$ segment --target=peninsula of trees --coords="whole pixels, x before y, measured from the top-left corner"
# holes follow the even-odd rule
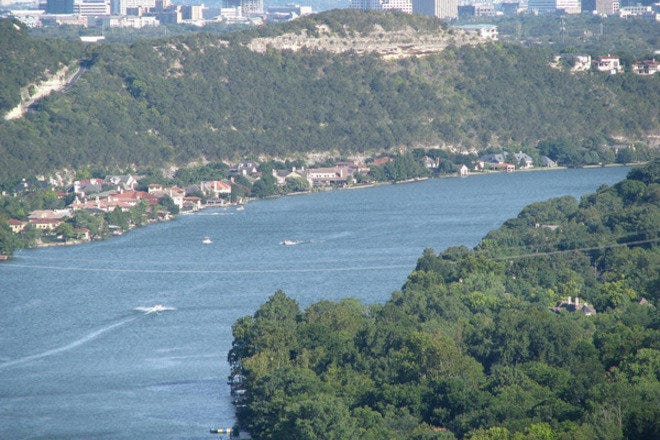
[[[656,161],[643,168],[633,169],[625,180],[578,200],[563,197],[529,205],[515,218],[488,234],[476,248],[452,247],[440,253],[426,250],[403,286],[387,303],[365,306],[350,298],[339,302],[321,301],[303,310],[280,290],[252,315],[239,319],[233,326],[234,343],[228,357],[233,369],[231,380],[239,427],[250,432],[254,438],[325,439],[526,439],[654,439],[660,437],[660,360],[658,322],[660,202],[660,162]]]
[[[528,150],[551,149],[561,164],[571,166],[608,162],[606,147],[614,144],[645,145],[647,136],[658,131],[659,80],[656,76],[613,75],[597,72],[574,74],[549,67],[555,52],[551,46],[532,47],[474,40],[427,17],[356,11],[330,11],[289,23],[222,35],[200,33],[160,40],[139,40],[132,44],[94,44],[88,46],[50,38],[34,38],[20,23],[0,20],[0,112],[5,115],[20,102],[21,90],[69,65],[72,70],[81,62],[85,71],[63,90],[36,101],[22,117],[0,122],[0,182],[12,182],[66,168],[75,170],[91,166],[117,168],[172,165],[181,166],[200,159],[216,162],[252,158],[297,159],[311,153],[334,151],[334,157],[354,153],[439,147],[460,151],[479,151],[491,146]],[[397,45],[404,52],[421,41],[437,41],[437,51],[391,58],[377,51],[350,51],[350,43],[366,36],[373,39],[403,38]],[[345,52],[305,48],[299,50],[253,49],[253,42],[302,33],[326,42],[328,47],[348,47]]]

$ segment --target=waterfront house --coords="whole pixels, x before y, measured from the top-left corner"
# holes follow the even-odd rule
[[[37,229],[45,231],[51,231],[57,228],[64,221],[60,218],[33,218],[29,219],[29,223],[33,225]]]
[[[148,187],[148,193],[160,198],[165,196],[169,196],[172,200],[175,205],[180,209],[183,207],[184,198],[186,194],[185,190],[182,189],[176,186],[170,187],[164,187],[159,184],[150,184]]]
[[[202,208],[202,199],[197,196],[185,196],[183,200],[183,205],[181,209],[184,212],[193,212],[198,210]]]
[[[533,167],[534,163],[533,159],[528,155],[526,154],[521,151],[518,152],[513,154],[515,161],[521,169],[528,169]]]
[[[7,221],[10,227],[12,231],[12,232],[16,234],[22,232],[28,224],[29,223],[11,218]]]
[[[543,167],[556,167],[557,165],[557,163],[546,156],[541,156],[540,160]]]
[[[231,194],[231,184],[227,182],[223,181],[203,181],[200,185],[201,192],[208,196],[212,197],[217,198],[224,194],[228,195]]]
[[[504,162],[506,163],[493,163],[489,164],[489,168],[493,170],[495,170],[509,173],[515,171],[515,165],[508,163]]]
[[[306,172],[303,170],[297,171],[295,167],[291,171],[285,170],[273,170],[272,174],[275,179],[278,186],[282,186],[286,184],[286,180],[295,178],[296,179],[306,179]]]
[[[320,168],[310,169],[306,171],[306,177],[311,187],[318,187],[336,185],[346,185],[352,178],[352,169],[345,167],[330,167],[328,168]]]
[[[467,166],[466,165],[462,165],[459,171],[460,176],[468,176],[469,174],[469,170]]]

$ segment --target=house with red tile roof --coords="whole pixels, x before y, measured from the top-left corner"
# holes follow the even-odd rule
[[[26,222],[14,219],[10,219],[9,218],[8,223],[13,233],[18,233],[22,232],[25,228],[27,226],[28,222]]]

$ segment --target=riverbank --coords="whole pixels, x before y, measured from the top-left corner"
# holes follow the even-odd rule
[[[78,238],[61,241],[40,241],[26,248],[35,248],[65,246],[73,246],[98,241],[106,240],[110,238],[128,233],[132,230],[139,227],[146,227],[154,223],[157,223],[174,220],[180,215],[184,215],[193,214],[200,211],[216,208],[229,208],[241,206],[260,199],[261,198],[245,198],[238,202],[230,202],[220,205],[215,204],[209,205],[201,205],[198,209],[193,212],[184,212],[173,215],[167,215],[163,217],[148,219],[144,224],[136,225],[129,225],[127,229],[100,237],[99,236],[82,239]],[[398,181],[383,181],[364,183],[359,183],[343,186],[332,186],[317,188],[307,191],[299,191],[273,195],[266,198],[277,198],[285,196],[307,195],[322,192],[341,190],[353,190],[371,188],[383,185],[394,184],[403,184],[414,183],[434,179],[467,178],[478,175],[497,174],[502,174],[502,171],[492,170],[484,170],[476,172],[472,172],[467,175],[451,174],[442,174],[431,176],[414,178]],[[513,172],[533,172],[566,170],[566,167],[536,167],[532,168],[519,169]],[[627,166],[622,164],[609,164],[605,165],[585,166],[584,169],[592,169]]]

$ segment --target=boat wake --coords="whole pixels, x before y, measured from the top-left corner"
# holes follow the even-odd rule
[[[133,310],[145,312],[145,314],[156,313],[162,312],[165,311],[172,311],[177,309],[173,307],[164,306],[161,304],[155,304],[154,306],[148,307],[137,307]]]
[[[71,350],[91,341],[108,332],[124,325],[141,317],[141,315],[139,315],[115,322],[109,325],[93,331],[82,337],[66,345],[48,350],[37,354],[16,359],[6,362],[0,363],[0,370],[10,367],[24,364],[32,361],[37,360],[65,352]]]

